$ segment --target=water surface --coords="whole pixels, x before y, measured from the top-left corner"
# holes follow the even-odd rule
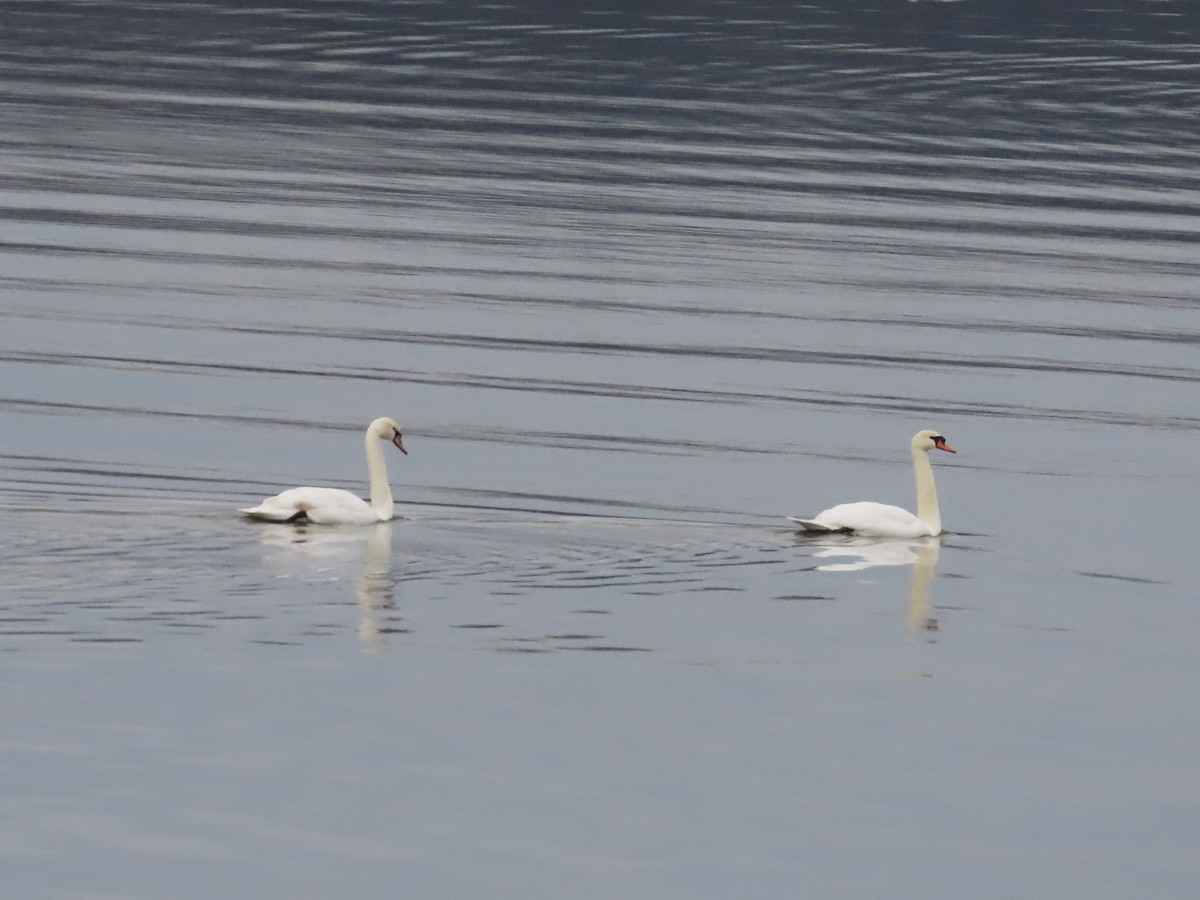
[[[1190,504],[1200,423],[1195,409],[1200,153],[1191,137],[1200,62],[1190,9],[1174,2],[1004,15],[977,2],[856,7],[700,4],[686,12],[362,2],[233,9],[219,4],[10,4],[0,42],[0,522],[6,533],[0,594],[0,763],[9,774],[0,831],[6,885],[24,897],[394,896],[679,897],[918,894],[931,897],[1192,897],[1197,878],[1196,649]],[[400,419],[411,456],[387,455],[403,519],[367,530],[265,525],[238,519],[235,508],[297,483],[366,490],[361,431],[379,414]],[[782,518],[858,498],[912,505],[908,438],[922,426],[940,428],[960,452],[934,460],[948,535],[926,542],[799,541]]]

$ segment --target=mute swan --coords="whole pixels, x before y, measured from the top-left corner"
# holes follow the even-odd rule
[[[788,517],[809,532],[845,532],[872,537],[914,538],[941,534],[942,528],[933,472],[928,453],[934,449],[955,453],[940,433],[929,429],[918,432],[912,439],[911,448],[917,491],[917,515],[899,507],[873,502],[858,502],[843,504],[824,510],[810,519]]]
[[[407,456],[399,426],[391,418],[377,418],[368,426],[365,438],[366,453],[370,484],[370,504],[346,490],[315,487],[301,487],[288,490],[266,499],[256,507],[238,510],[249,517],[279,522],[306,520],[316,524],[372,524],[393,519],[393,499],[388,481],[383,453],[378,440],[389,440]]]

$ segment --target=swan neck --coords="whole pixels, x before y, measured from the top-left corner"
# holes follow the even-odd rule
[[[394,503],[388,479],[381,441],[378,437],[368,431],[365,441],[365,445],[370,485],[370,499],[369,504],[382,521],[390,520],[393,516]]]
[[[914,449],[912,454],[917,494],[917,517],[929,530],[931,535],[940,534],[942,530],[938,500],[932,467],[928,453],[922,450]]]

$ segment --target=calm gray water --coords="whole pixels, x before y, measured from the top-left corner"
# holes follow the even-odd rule
[[[706,3],[565,14],[555,5],[427,3],[101,4],[81,2],[8,3],[0,14],[0,688],[0,856],[5,896],[30,898],[621,897],[1190,898],[1200,880],[1199,669],[1194,526],[1200,285],[1200,48],[1194,11],[1181,2],[1072,5],[1002,15],[983,2],[859,6]],[[411,456],[386,456],[403,519],[371,529],[263,525],[238,518],[235,508],[299,483],[367,490],[361,431],[381,414],[401,420]],[[938,427],[960,452],[934,460],[947,536],[927,542],[800,541],[783,518],[856,498],[913,504],[907,440],[921,427]]]

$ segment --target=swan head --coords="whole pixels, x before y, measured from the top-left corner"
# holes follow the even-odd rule
[[[403,444],[400,426],[395,420],[385,417],[374,419],[368,429],[368,434],[383,440],[387,440],[394,444],[403,454],[407,455],[407,451]]]
[[[919,451],[927,453],[935,449],[953,453],[957,452],[947,443],[945,437],[935,430],[926,429],[917,433],[913,438],[911,445],[914,452]]]

